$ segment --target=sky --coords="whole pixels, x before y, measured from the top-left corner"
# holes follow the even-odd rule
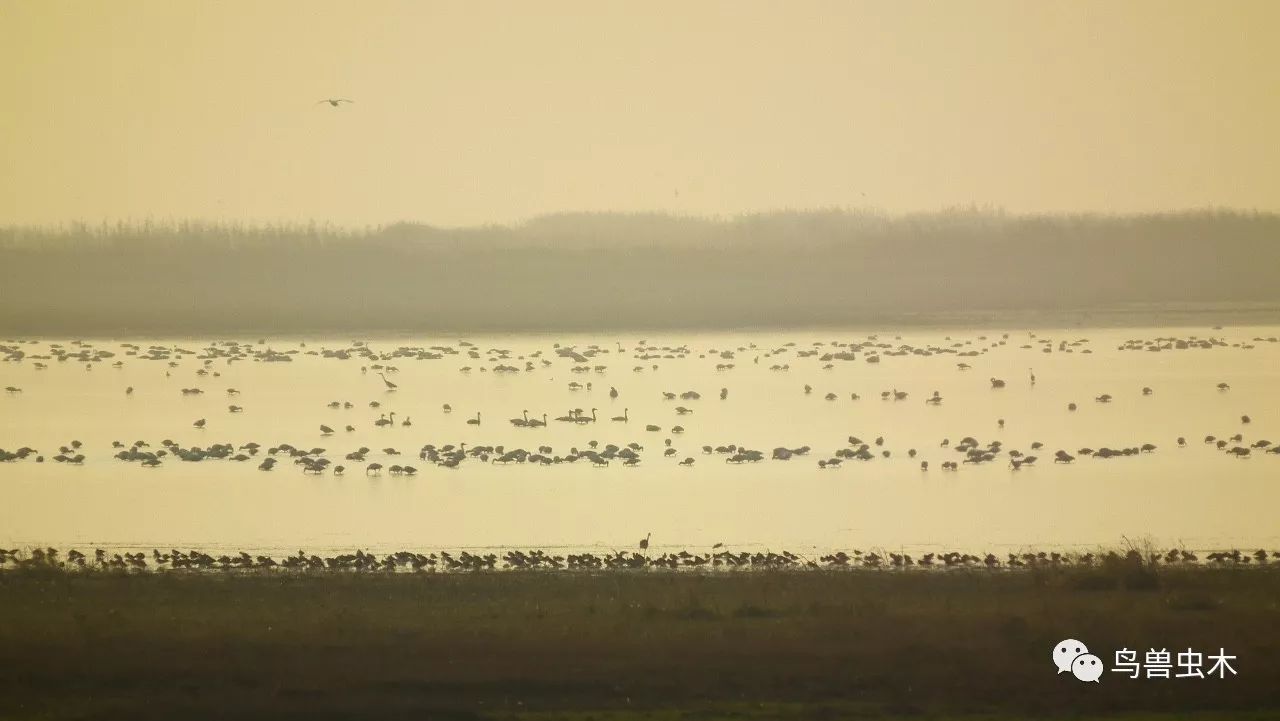
[[[1139,212],[1210,207],[1280,210],[1280,2],[1077,1],[610,2],[412,2],[323,0],[250,2],[0,0],[0,224],[197,219],[263,222],[314,220],[356,226],[413,221],[449,226],[515,222],[555,211],[651,211],[716,216],[784,209],[844,207],[903,212],[980,204],[1018,212]],[[330,96],[355,100],[337,109],[316,101]]]

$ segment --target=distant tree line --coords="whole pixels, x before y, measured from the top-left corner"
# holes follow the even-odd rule
[[[567,214],[542,217],[520,225],[449,229],[407,223],[357,230],[320,225],[251,226],[187,222],[0,229],[0,332],[15,334],[464,331],[781,327],[927,321],[985,313],[1071,313],[1139,306],[1195,309],[1230,303],[1280,308],[1280,214],[1206,211],[1142,215],[1019,215],[975,210],[899,215],[831,211],[766,213],[719,220],[652,214]]]

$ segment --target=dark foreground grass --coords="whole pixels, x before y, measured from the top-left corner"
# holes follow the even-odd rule
[[[0,573],[0,718],[249,718],[560,719],[611,721],[696,719],[1011,718],[1240,719],[1280,718],[1280,569],[1169,569],[1141,584],[1107,582],[1105,569],[929,572],[567,573],[393,574],[218,574]],[[1131,680],[1110,672],[1096,685],[1055,674],[1049,652],[1064,637],[1079,638],[1109,664],[1117,648],[1215,651],[1220,647],[1237,656],[1238,676],[1219,679]]]

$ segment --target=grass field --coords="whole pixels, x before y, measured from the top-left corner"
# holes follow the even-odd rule
[[[1165,568],[1132,584],[1130,570],[1060,568],[1018,572],[967,570],[936,572],[853,571],[677,573],[673,572],[409,574],[2,572],[0,583],[0,718],[298,718],[566,719],[608,721],[702,719],[966,718],[1264,719],[1280,717],[1280,568]],[[1065,637],[1081,639],[1109,665],[1115,649],[1228,650],[1240,675],[1223,679],[1131,679],[1109,672],[1095,685],[1055,673],[1050,649]]]

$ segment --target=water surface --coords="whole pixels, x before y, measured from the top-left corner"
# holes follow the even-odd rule
[[[654,547],[748,546],[778,549],[882,548],[987,550],[1118,545],[1126,537],[1197,548],[1277,545],[1280,457],[1268,454],[1238,461],[1201,442],[1205,435],[1280,439],[1280,344],[1267,341],[1280,327],[1232,327],[1010,330],[951,329],[877,333],[875,343],[979,351],[977,356],[879,354],[881,362],[820,360],[821,353],[869,339],[865,330],[710,334],[468,337],[481,359],[470,358],[458,338],[369,338],[374,352],[441,345],[461,350],[438,360],[388,359],[397,391],[388,392],[366,358],[334,359],[308,353],[352,347],[351,339],[243,339],[256,347],[296,352],[290,363],[198,359],[209,339],[130,339],[139,346],[182,347],[198,353],[174,357],[177,366],[136,358],[112,339],[85,342],[117,354],[98,363],[35,361],[56,339],[21,346],[29,357],[0,365],[0,385],[23,389],[0,397],[0,448],[34,447],[48,457],[75,438],[88,460],[80,466],[30,460],[0,464],[0,541],[6,545],[187,547],[280,551],[363,548],[558,547],[629,548],[651,531]],[[154,470],[115,460],[111,442],[143,439],[156,449],[165,438],[186,446],[220,443],[319,447],[350,469],[345,477],[304,475],[286,457],[270,474],[256,470],[257,461],[168,462]],[[644,445],[640,466],[572,464],[499,466],[472,460],[451,471],[417,460],[423,443],[549,447],[559,456],[591,442]],[[943,473],[940,462],[963,457],[939,442],[968,436],[1040,456],[1035,467],[1013,470],[1006,460]],[[758,449],[811,446],[809,456],[734,466],[700,448],[732,444]],[[823,471],[816,462],[847,446],[850,434],[869,442],[880,435],[891,455]],[[1143,445],[1159,448],[1142,456],[1054,465],[1053,450]],[[340,458],[361,445],[374,449],[367,461],[415,464],[417,477],[366,476],[361,465]],[[596,423],[517,429],[507,418],[565,415],[572,408],[599,409]],[[1118,350],[1128,339],[1220,338],[1215,348],[1155,351]],[[586,364],[605,371],[572,372],[580,364],[555,354],[554,344],[603,350]],[[636,358],[642,340],[646,346],[688,347],[686,357]],[[664,400],[663,392],[700,392],[701,400]],[[394,410],[397,424],[379,429],[372,421]],[[881,400],[881,392],[896,389],[910,394],[903,401]],[[522,369],[511,374],[488,371],[501,362]],[[329,401],[350,401],[352,409],[329,409]],[[1006,379],[1006,388],[992,389],[990,377]],[[691,469],[676,464],[688,455],[697,460]],[[630,423],[611,422],[627,408]],[[678,455],[663,457],[666,438]],[[944,403],[924,403],[937,390]],[[499,361],[489,349],[511,351]],[[323,438],[321,423],[338,430]],[[464,422],[480,412],[481,426]],[[734,350],[732,360],[711,353]]]

